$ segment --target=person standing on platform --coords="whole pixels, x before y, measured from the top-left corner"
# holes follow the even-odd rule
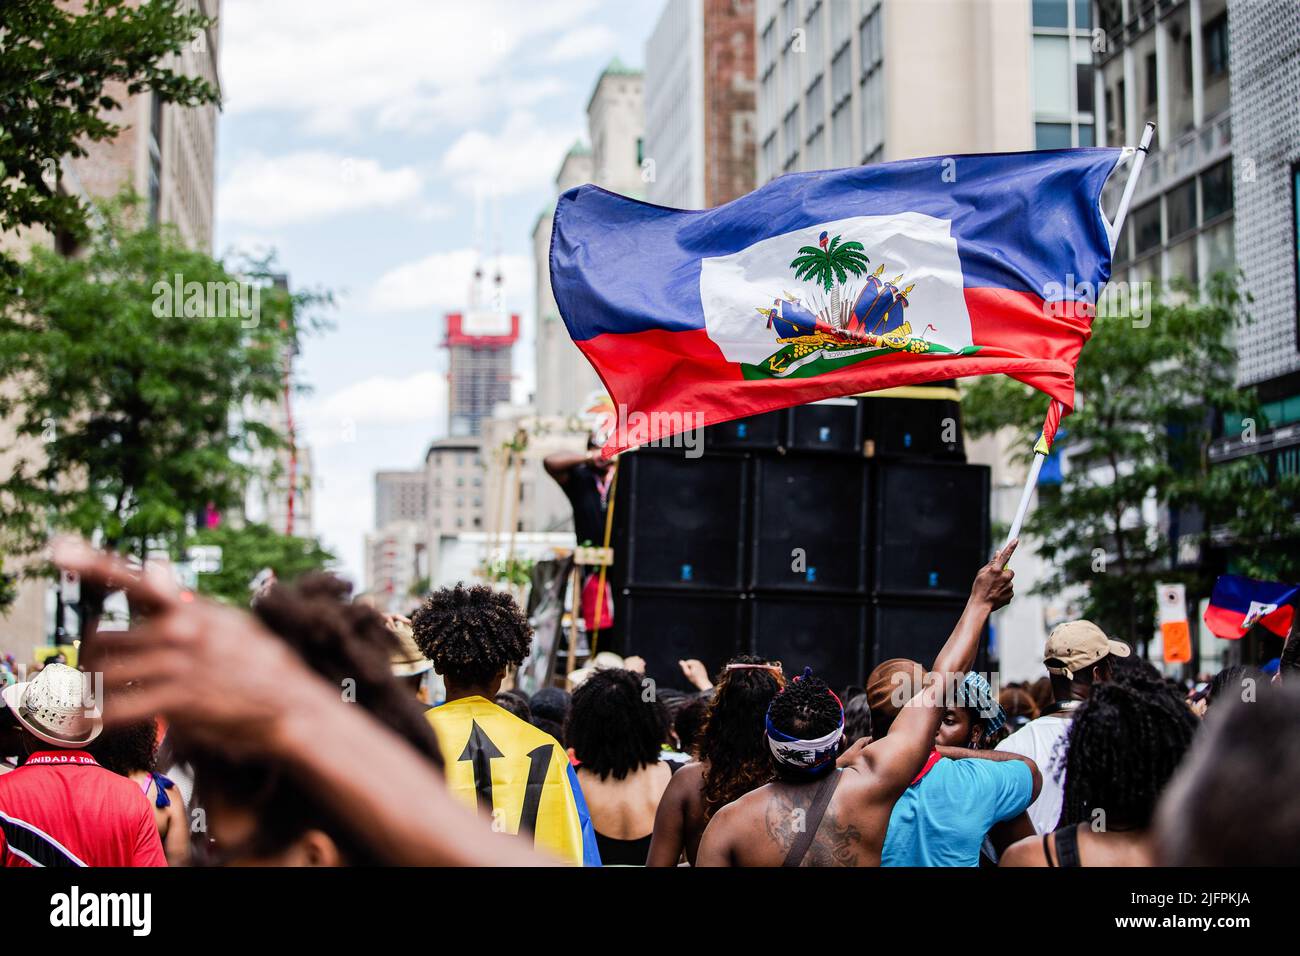
[[[543,462],[544,468],[560,487],[571,504],[576,544],[599,547],[604,545],[608,511],[614,488],[615,466],[614,459],[601,459],[599,451],[602,442],[596,433],[589,436],[585,453],[558,452],[546,457]],[[611,591],[607,572],[604,598],[597,601],[599,567],[583,568],[580,608],[587,628],[592,631],[598,623],[600,631],[611,632],[616,623],[613,619]]]

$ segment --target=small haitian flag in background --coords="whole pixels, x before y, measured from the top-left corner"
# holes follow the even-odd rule
[[[607,455],[684,430],[830,397],[947,378],[1004,372],[1073,407],[1075,363],[1090,331],[1097,293],[1110,277],[1112,228],[1099,209],[1101,189],[1123,154],[1120,149],[1081,149],[916,159],[857,168],[786,175],[725,206],[693,212],[654,206],[587,185],[567,191],[557,204],[550,252],[553,292],[570,335],[597,371],[626,422],[640,412],[640,434],[621,429],[604,448]]]
[[[1222,575],[1216,580],[1210,601],[1204,615],[1205,624],[1217,637],[1228,639],[1241,639],[1253,626],[1258,625],[1283,638],[1289,634],[1295,611],[1294,604],[1300,594],[1300,585],[1263,581],[1235,575]]]

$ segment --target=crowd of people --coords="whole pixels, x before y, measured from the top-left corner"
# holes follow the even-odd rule
[[[811,670],[741,654],[710,675],[699,661],[681,661],[681,689],[658,686],[639,659],[600,654],[569,685],[524,694],[511,684],[534,639],[527,619],[510,596],[480,585],[436,591],[409,619],[382,614],[351,598],[347,584],[324,573],[267,589],[247,612],[182,594],[162,567],[139,568],[77,542],[61,542],[54,560],[83,579],[127,592],[133,628],[85,642],[80,670],[57,661],[3,690],[0,735],[0,863],[16,866],[294,865],[953,866],[1050,867],[1296,863],[1300,815],[1290,797],[1300,779],[1300,674],[1288,653],[1274,676],[1243,667],[1226,668],[1202,693],[1190,694],[1088,620],[1060,624],[1046,641],[1042,681],[1000,687],[972,668],[988,617],[1013,598],[1012,544],[978,572],[965,607],[935,659],[880,661],[862,687],[832,688]],[[432,672],[445,688],[433,702],[420,693]]]

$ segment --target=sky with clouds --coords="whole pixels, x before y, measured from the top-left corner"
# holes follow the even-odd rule
[[[363,571],[362,538],[373,522],[373,471],[418,467],[428,442],[447,433],[446,354],[440,347],[444,312],[463,308],[479,241],[490,273],[498,257],[505,280],[505,304],[524,316],[523,341],[515,352],[516,400],[525,400],[533,387],[531,229],[552,196],[553,178],[565,150],[585,132],[585,108],[597,75],[614,55],[637,67],[663,0],[342,0],[226,0],[222,5],[221,74],[224,104],[218,132],[216,245],[218,254],[275,252],[293,287],[333,290],[339,306],[327,314],[334,328],[305,339],[296,372],[312,392],[295,402],[301,436],[314,452],[314,530],[359,586]]]

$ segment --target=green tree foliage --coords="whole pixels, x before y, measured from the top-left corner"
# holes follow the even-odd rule
[[[1300,507],[1300,480],[1295,475],[1268,477],[1258,457],[1211,465],[1206,450],[1224,421],[1251,418],[1266,428],[1252,391],[1235,388],[1233,334],[1251,334],[1240,294],[1229,277],[1216,277],[1203,301],[1158,297],[1145,318],[1099,313],[1077,369],[1077,409],[1064,420],[1057,448],[1068,455],[1068,468],[1060,485],[1042,485],[1025,529],[1053,570],[1041,589],[1050,595],[1077,584],[1087,587],[1082,614],[1142,647],[1155,628],[1155,584],[1162,582],[1186,582],[1190,597],[1208,595],[1215,576],[1225,570],[1282,580],[1300,579],[1300,533],[1294,517]],[[964,418],[967,431],[980,436],[1009,426],[1022,430],[1025,459],[1041,425],[1048,399],[1014,380],[994,375],[978,379],[965,390]],[[1203,528],[1189,537],[1185,521],[1179,537],[1203,557],[1190,565],[1176,560],[1180,542],[1172,540],[1165,520],[1144,520],[1166,507],[1185,517],[1199,512]]]
[[[82,256],[71,259],[37,248],[14,295],[0,301],[0,415],[12,418],[18,437],[18,459],[12,474],[0,477],[0,548],[14,555],[34,552],[52,531],[70,531],[99,540],[105,547],[142,556],[150,547],[178,547],[194,517],[209,505],[223,510],[239,505],[250,470],[244,463],[257,448],[277,448],[283,438],[240,410],[282,395],[286,360],[301,327],[317,324],[298,317],[326,297],[311,292],[294,296],[253,273],[243,285],[207,254],[187,249],[170,228],[132,229],[130,203],[124,208],[107,207],[105,227]]]
[[[263,524],[250,523],[240,527],[224,524],[217,528],[198,531],[189,542],[194,544],[219,546],[222,550],[222,568],[220,572],[198,575],[198,592],[233,603],[246,605],[251,597],[250,584],[263,569],[270,568],[280,583],[289,583],[303,574],[324,569],[335,560],[334,555],[323,549],[317,540],[282,534]]]
[[[84,157],[89,144],[113,139],[122,127],[111,120],[111,111],[122,108],[124,96],[150,91],[163,102],[191,106],[217,102],[218,92],[208,81],[176,72],[172,56],[188,45],[197,50],[208,50],[205,33],[214,21],[198,13],[185,11],[181,0],[154,0],[139,4],[123,0],[90,0],[76,13],[50,0],[5,0],[0,5],[0,232],[40,225],[54,233],[65,232],[81,239],[86,233],[86,210],[72,189],[58,189],[58,167],[63,156]],[[0,252],[0,271],[14,273],[16,264]]]

